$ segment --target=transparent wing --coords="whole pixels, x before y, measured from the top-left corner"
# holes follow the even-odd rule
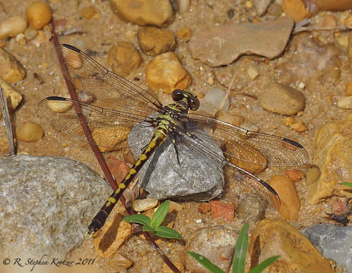
[[[179,142],[178,146],[183,145],[187,146],[193,152],[205,157],[213,163],[213,167],[217,169],[214,171],[224,172],[226,177],[235,177],[235,172],[239,172],[246,175],[249,179],[239,181],[243,186],[262,200],[268,202],[272,206],[277,209],[280,207],[280,199],[277,193],[264,181],[242,168],[234,164],[233,164],[223,157],[219,156],[219,154],[210,146],[204,144],[202,140],[196,137],[196,138],[180,131],[177,131]]]
[[[129,133],[133,126],[146,118],[145,116],[138,113],[133,114],[132,109],[131,111],[125,107],[119,109],[119,107],[115,106],[116,109],[110,109],[88,104],[78,101],[60,97],[48,97],[40,102],[39,106],[39,113],[48,120],[55,128],[70,134],[83,141],[87,142],[76,111],[79,111],[84,117],[92,134],[94,140],[98,146],[107,148],[126,147],[128,146],[126,140]]]
[[[229,162],[238,166],[243,166],[251,164],[261,166],[276,166],[280,167],[287,166],[295,166],[303,164],[308,161],[308,154],[304,147],[300,144],[290,139],[268,134],[255,132],[238,127],[215,119],[194,114],[187,114],[188,121],[195,124],[210,134],[214,140],[218,141],[220,145],[223,145],[225,156]]]
[[[155,97],[142,88],[123,78],[105,68],[82,51],[68,44],[62,44],[53,48],[51,52],[52,58],[58,68],[65,72],[57,56],[62,52],[63,61],[67,68],[67,72],[65,74],[73,84],[76,90],[91,94],[96,98],[110,104],[109,108],[114,109],[116,105],[120,108],[128,108],[147,115],[159,110],[162,105]]]

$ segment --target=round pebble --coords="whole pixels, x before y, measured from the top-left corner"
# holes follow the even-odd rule
[[[179,61],[177,55],[173,52],[166,52],[162,54],[155,57],[152,61],[147,64],[146,71],[146,77],[147,83],[150,88],[155,91],[159,91],[161,89],[166,92],[170,94],[176,89],[187,89],[190,85],[192,80],[190,75],[183,67]]]
[[[82,17],[88,20],[92,19],[97,13],[95,9],[93,8],[95,7],[84,7],[86,8],[82,8],[79,12]]]
[[[287,86],[274,82],[267,85],[264,89],[259,95],[258,98],[259,105],[266,110],[276,113],[284,115],[291,115],[295,114],[304,109],[305,105],[305,98],[303,93],[297,90]]]
[[[316,165],[312,165],[309,169],[306,174],[306,179],[308,183],[308,185],[312,184],[318,180],[320,176],[321,172],[319,167]]]
[[[26,122],[22,124],[16,129],[16,136],[18,141],[29,142],[34,142],[40,140],[43,136],[44,133],[43,130],[40,125],[37,124],[32,122]]]
[[[19,16],[15,16],[2,21],[0,24],[0,39],[5,39],[9,37],[14,37],[21,33],[22,33],[26,30],[27,26],[27,22],[24,18]]]
[[[34,2],[28,7],[26,11],[27,19],[29,24],[32,28],[37,30],[42,28],[48,24],[51,20],[52,16],[52,12],[50,7],[47,3],[43,2]]]
[[[108,55],[108,62],[114,72],[124,77],[126,77],[135,69],[139,67],[143,60],[140,54],[137,50],[132,44],[128,42],[122,41],[117,44],[110,49]]]
[[[174,35],[172,31],[168,30],[162,30],[155,27],[146,27],[138,29],[138,39],[141,50],[146,54],[151,56],[155,56],[168,51],[174,51],[176,47],[176,43]]]

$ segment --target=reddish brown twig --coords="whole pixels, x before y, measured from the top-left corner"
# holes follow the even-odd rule
[[[117,188],[116,182],[113,178],[110,171],[107,166],[105,160],[104,160],[100,151],[94,140],[91,136],[90,130],[82,114],[81,110],[78,105],[75,105],[75,110],[79,119],[81,125],[88,142],[92,149],[105,176],[114,190]],[[68,74],[66,64],[65,66],[64,60],[59,46],[58,48],[59,42],[55,30],[54,20],[52,18],[51,25],[51,30],[53,37],[53,42],[56,47],[56,51],[65,82],[70,95],[71,99],[77,100],[72,84],[66,75]],[[171,261],[165,254],[158,245],[151,237],[147,232],[142,232],[146,239],[151,245],[159,254],[163,260],[170,268],[173,272],[177,273],[181,273]],[[125,207],[125,199],[123,194],[120,199],[125,208],[130,215],[134,214],[134,209]]]

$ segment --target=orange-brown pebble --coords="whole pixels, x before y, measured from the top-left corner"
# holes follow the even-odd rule
[[[350,81],[346,83],[345,88],[345,96],[352,96],[352,81]]]
[[[23,122],[16,130],[16,134],[17,140],[27,142],[34,142],[40,140],[43,136],[44,133],[43,130],[40,125],[37,124],[32,122]]]
[[[52,12],[50,7],[47,3],[38,1],[40,2],[35,2],[30,5],[27,9],[26,11],[27,19],[29,24],[32,28],[37,30],[42,28],[50,22],[52,17]]]
[[[335,27],[337,24],[337,20],[334,16],[330,15],[331,16],[326,16],[328,17],[324,18],[322,25],[324,27]]]
[[[208,203],[201,203],[198,207],[198,211],[202,214],[204,214],[208,212],[209,210],[210,212],[210,204]]]
[[[88,20],[92,19],[97,13],[95,9],[93,8],[95,7],[84,7],[86,8],[82,8],[79,12],[82,17]]]
[[[271,178],[269,183],[280,196],[281,204],[279,211],[283,218],[288,220],[295,221],[299,218],[298,217],[300,206],[298,195],[292,180],[285,176],[281,175],[277,175]]]
[[[211,211],[211,215],[213,219],[220,218],[230,221],[234,219],[234,205],[232,204],[226,204],[219,201],[211,201],[210,203]]]
[[[117,159],[116,157],[112,156],[108,156],[106,163],[112,175],[114,175],[115,179],[117,183],[120,183],[128,173],[130,169],[124,162]]]
[[[305,175],[302,171],[295,169],[291,170],[287,170],[285,173],[285,175],[293,181],[296,182],[300,180],[305,177]]]

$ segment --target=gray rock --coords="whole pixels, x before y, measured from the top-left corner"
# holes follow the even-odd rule
[[[341,227],[328,224],[319,224],[303,229],[302,232],[322,254],[324,257],[332,259],[338,264],[347,267],[347,272],[352,273],[352,251],[351,247],[352,237],[352,226]]]
[[[101,177],[86,166],[78,162],[64,158],[44,157],[35,157],[24,155],[0,158],[0,251],[3,257],[17,257],[27,261],[28,258],[39,259],[43,256],[62,259],[67,255],[70,250],[81,243],[90,221],[112,191],[110,187]]]
[[[205,157],[201,151],[197,153],[181,143],[176,143],[180,162],[178,162],[174,145],[169,137],[154,153],[137,174],[140,181],[140,186],[150,193],[149,197],[159,199],[196,200],[203,201],[207,201],[218,196],[222,193],[224,184],[224,178],[222,170],[215,164]],[[141,153],[142,149],[148,145],[153,133],[153,128],[143,123],[141,123],[133,128],[130,133],[128,139],[129,145],[136,159]],[[195,134],[207,147],[211,147],[212,151],[220,157],[224,159],[223,154],[221,150],[209,135],[197,127],[190,127],[189,132]]]
[[[258,100],[259,105],[266,110],[276,113],[284,115],[293,115],[304,109],[305,105],[305,98],[303,93],[299,91],[288,86],[282,85],[283,84],[272,82],[274,83],[269,83],[259,95]]]
[[[234,253],[236,242],[238,235],[238,231],[235,227],[228,225],[221,225],[202,229],[195,231],[193,236],[189,239],[185,248],[180,257],[187,270],[191,272],[205,273],[209,271],[202,266],[186,253],[186,251],[191,251],[200,254],[204,256],[219,267],[226,272],[228,272],[231,266],[232,260]]]
[[[211,66],[217,66],[229,64],[237,59],[240,55],[247,54],[254,54],[267,57],[271,59],[280,55],[285,48],[294,25],[293,19],[287,17],[281,17],[277,19],[261,23],[245,23],[237,25],[230,24],[221,26],[217,26],[207,30],[198,33],[192,37],[189,43],[189,47],[193,58],[198,59]]]

